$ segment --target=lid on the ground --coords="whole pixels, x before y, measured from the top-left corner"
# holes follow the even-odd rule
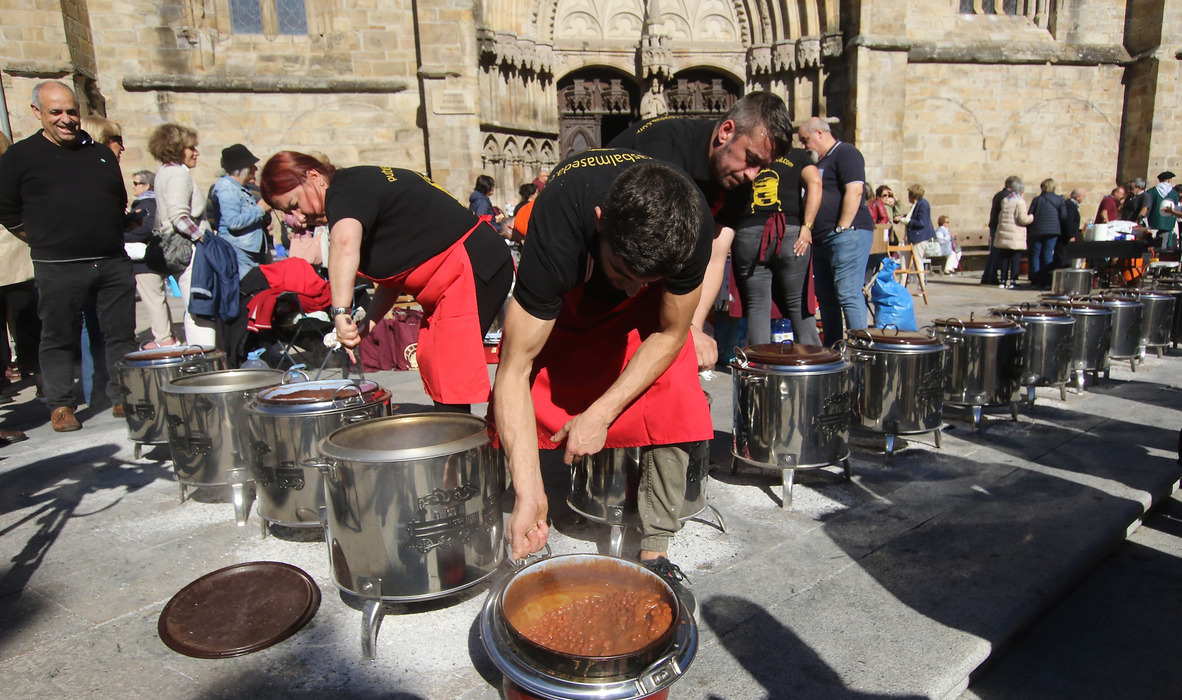
[[[250,562],[227,567],[202,576],[179,591],[164,607],[158,620],[158,633],[162,641],[174,651],[191,657],[213,659],[239,656],[269,647],[290,637],[314,617],[320,603],[320,590],[311,577],[299,568],[280,562]]]
[[[822,346],[784,342],[749,346],[742,349],[748,361],[755,364],[781,366],[807,366],[829,364],[841,361],[842,357],[838,351]]]

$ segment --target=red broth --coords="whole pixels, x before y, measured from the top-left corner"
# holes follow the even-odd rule
[[[591,594],[550,610],[534,620],[526,628],[519,631],[523,636],[539,646],[570,655],[593,657],[625,655],[642,649],[665,633],[672,623],[673,610],[657,594],[632,590],[620,590],[602,594]]]

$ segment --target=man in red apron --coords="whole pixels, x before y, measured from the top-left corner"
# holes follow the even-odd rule
[[[793,134],[789,115],[782,99],[771,92],[753,92],[740,99],[718,120],[663,116],[636,123],[613,139],[608,147],[634,150],[675,166],[686,172],[701,189],[710,205],[714,221],[715,240],[710,263],[704,277],[703,291],[691,325],[698,362],[701,369],[713,368],[718,356],[716,341],[704,332],[705,323],[720,288],[734,236],[734,228],[751,198],[750,184],[761,170],[790,148]]]
[[[508,307],[494,391],[493,416],[508,459],[517,499],[507,528],[515,559],[542,548],[548,536],[548,505],[541,478],[539,450],[564,447],[566,464],[609,448],[644,447],[638,500],[642,527],[640,561],[667,578],[682,593],[680,570],[665,557],[668,543],[678,529],[690,446],[713,437],[709,408],[697,378],[697,362],[688,330],[710,253],[712,230],[705,198],[687,177],[670,167],[636,153],[615,148],[581,152],[555,167],[545,189],[535,202],[514,293]]]

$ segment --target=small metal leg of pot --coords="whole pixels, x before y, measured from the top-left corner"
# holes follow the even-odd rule
[[[737,474],[738,470],[739,460],[736,456],[732,456],[731,472],[732,476]]]
[[[1061,401],[1066,401],[1067,397],[1066,382],[1060,386]]]
[[[1158,345],[1155,349],[1158,358],[1164,357],[1163,356],[1163,347]]]
[[[710,504],[707,504],[706,508],[712,512],[721,532],[726,533],[726,528],[722,513],[714,506]]]
[[[795,468],[784,468],[782,471],[782,500],[781,507],[786,510],[791,508],[792,500],[792,491],[794,482]]]
[[[180,503],[183,504],[187,497],[186,486],[183,482],[178,482],[179,489],[180,493]]]
[[[270,533],[269,530],[269,522],[265,518],[259,517],[260,522],[261,536],[264,540],[268,538]]]
[[[236,522],[239,527],[245,526],[248,520],[251,503],[246,494],[246,484],[242,483],[232,483],[230,487]]]
[[[983,430],[983,410],[982,406],[976,405],[971,407],[973,422],[973,430],[979,435],[981,435]]]
[[[624,536],[624,525],[611,525],[610,529],[608,555],[618,558],[622,556],[622,548]]]
[[[135,443],[134,450],[134,460],[140,460],[142,453],[142,443]]]
[[[1131,371],[1136,372],[1136,368],[1137,360],[1136,356],[1134,356],[1129,358],[1130,363]]]
[[[895,442],[896,436],[892,434],[885,434],[885,446],[884,453],[885,457],[884,462],[884,467],[892,464],[895,447]]]
[[[1017,422],[1019,421],[1018,412],[1018,407],[1017,402],[1011,402],[1010,405],[1011,413],[1013,421]]]
[[[850,459],[848,457],[840,461],[844,469],[844,479],[848,482],[852,480],[852,472]]]
[[[1026,402],[1028,407],[1033,407],[1035,403],[1036,399],[1036,391],[1034,385],[1027,385],[1027,391]]]
[[[382,602],[378,600],[366,600],[363,605],[362,628],[361,640],[363,658],[370,660],[376,659],[376,641],[383,617],[382,610]]]

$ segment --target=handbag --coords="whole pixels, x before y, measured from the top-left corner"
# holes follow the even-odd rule
[[[160,237],[160,244],[166,269],[171,275],[178,275],[184,272],[191,262],[193,254],[193,244],[189,238],[177,232],[173,231],[164,233]]]

